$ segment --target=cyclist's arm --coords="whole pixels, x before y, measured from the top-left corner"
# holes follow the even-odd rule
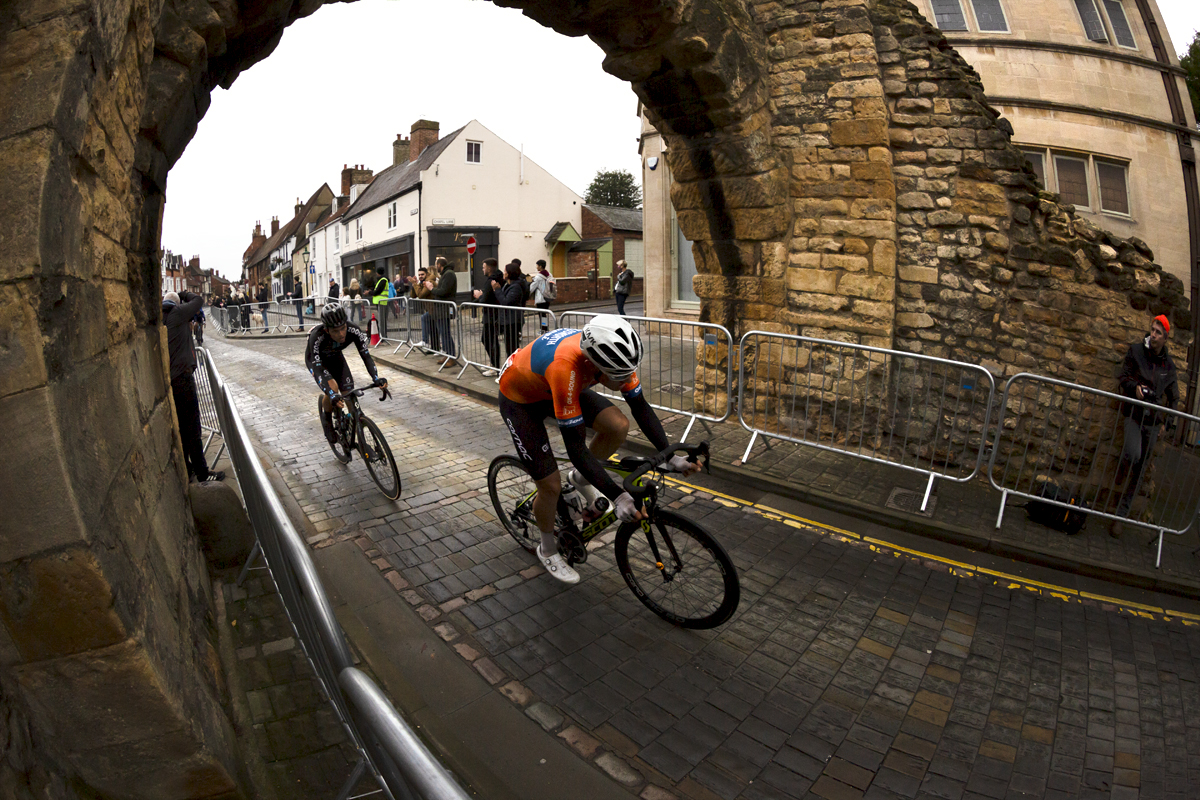
[[[353,336],[355,344],[369,374],[373,380],[379,380],[376,366],[369,349],[369,340],[367,336],[361,329],[356,326],[349,326],[348,335]]]
[[[615,500],[624,490],[618,486],[596,457],[587,449],[584,425],[575,425],[568,427],[560,427],[567,453],[573,465],[590,484],[611,500]]]
[[[648,439],[655,450],[661,452],[671,445],[662,425],[655,412],[646,399],[639,385],[634,391],[623,394],[633,418],[642,432]]]
[[[332,396],[335,390],[330,387],[330,382],[336,381],[325,365],[321,352],[321,346],[324,335],[323,329],[317,328],[309,337],[305,352],[305,362],[321,391]]]

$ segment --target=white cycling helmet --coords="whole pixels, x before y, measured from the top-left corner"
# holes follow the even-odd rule
[[[640,337],[627,320],[617,315],[603,314],[592,318],[583,329],[580,346],[585,355],[608,377],[615,380],[624,380],[634,373],[643,357],[643,349]]]

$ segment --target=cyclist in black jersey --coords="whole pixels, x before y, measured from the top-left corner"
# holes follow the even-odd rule
[[[341,407],[342,401],[337,398],[337,394],[354,390],[353,378],[342,351],[353,344],[357,349],[372,379],[380,382],[381,387],[386,387],[387,382],[379,378],[376,366],[369,352],[369,339],[359,327],[349,323],[345,309],[337,304],[327,304],[322,311],[320,324],[315,327],[307,340],[305,352],[305,363],[323,394],[319,403],[319,414],[324,432],[330,444],[336,443],[337,437],[332,418],[333,407]]]

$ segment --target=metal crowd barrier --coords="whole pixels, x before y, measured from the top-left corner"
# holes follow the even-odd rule
[[[376,346],[391,345],[401,346],[413,342],[408,305],[409,299],[406,295],[388,299],[388,304],[374,307],[380,326],[380,339]]]
[[[462,303],[458,310],[459,357],[462,367],[456,378],[460,378],[469,367],[475,367],[482,373],[498,373],[508,356],[544,333],[557,327],[555,314],[548,310],[529,307],[504,306],[474,303]]]
[[[708,430],[708,423],[726,421],[732,412],[732,387],[733,341],[728,329],[716,324],[644,317],[626,316],[626,320],[637,330],[643,342],[644,354],[638,374],[644,393],[653,408],[689,416],[689,421],[680,441],[685,441],[697,420]],[[597,312],[568,311],[560,314],[559,327],[581,329]],[[615,392],[598,385],[594,390],[609,396],[617,396]]]
[[[423,744],[370,679],[353,667],[353,656],[322,587],[307,548],[285,512],[257,457],[228,387],[223,382],[207,353],[201,350],[216,409],[245,506],[256,533],[258,543],[297,636],[325,694],[361,757],[338,796],[338,800],[345,800],[368,768],[385,796],[394,800],[419,797],[423,800],[467,800],[468,796]]]
[[[989,480],[1003,494],[995,527],[1001,526],[1008,497],[1013,495],[1116,521],[1158,530],[1156,567],[1160,565],[1165,534],[1183,535],[1200,512],[1200,454],[1176,442],[1193,441],[1200,428],[1200,418],[1151,403],[1047,377],[1022,372],[1006,382],[993,452],[989,464]],[[1127,436],[1138,443],[1143,457],[1136,463],[1123,462],[1122,453]],[[1061,497],[1051,497],[1044,487],[1049,480],[1058,485]],[[1171,432],[1183,425],[1183,437],[1161,435],[1164,428]],[[1138,498],[1147,489],[1145,500]]]
[[[195,348],[198,369],[194,372],[196,391],[200,410],[201,428],[208,435],[204,442],[204,451],[209,464],[215,464],[221,457],[226,447],[223,437],[221,441],[221,445],[215,457],[208,459],[207,452],[214,438],[221,437],[221,429],[212,387],[209,381],[208,372],[205,363],[207,356],[207,351],[201,348]]]
[[[403,358],[407,358],[414,350],[419,349],[424,353],[436,355],[446,359],[439,367],[438,373],[453,359],[458,357],[457,347],[454,337],[458,315],[456,303],[450,301],[410,298],[407,304],[408,326],[411,332],[408,342],[401,343],[393,353],[406,346],[409,348]]]
[[[995,388],[991,373],[979,366],[921,355],[835,341],[750,330],[739,343],[738,420],[752,435],[741,462],[747,461],[758,436],[776,438],[881,463],[928,475],[921,511],[925,510],[936,478],[962,482],[972,479],[981,469]]]

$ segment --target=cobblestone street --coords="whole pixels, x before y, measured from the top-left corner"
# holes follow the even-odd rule
[[[889,550],[696,488],[672,489],[668,502],[719,537],[739,568],[742,602],[734,619],[716,631],[687,631],[669,626],[639,603],[617,572],[610,546],[597,547],[580,570],[582,583],[570,589],[555,582],[500,528],[486,493],[486,465],[513,445],[494,408],[383,367],[395,397],[386,404],[366,395],[362,407],[382,428],[399,463],[404,492],[396,503],[384,500],[357,458],[346,466],[333,460],[315,413],[317,390],[302,363],[302,339],[224,341],[214,336],[208,346],[246,424],[314,527],[313,548],[354,540],[392,586],[479,675],[587,761],[646,800],[733,798],[1192,798],[1200,796],[1200,629],[1092,601],[1064,600],[982,576],[954,574],[944,563]],[[348,357],[359,386],[366,382],[361,362],[351,352]]]

